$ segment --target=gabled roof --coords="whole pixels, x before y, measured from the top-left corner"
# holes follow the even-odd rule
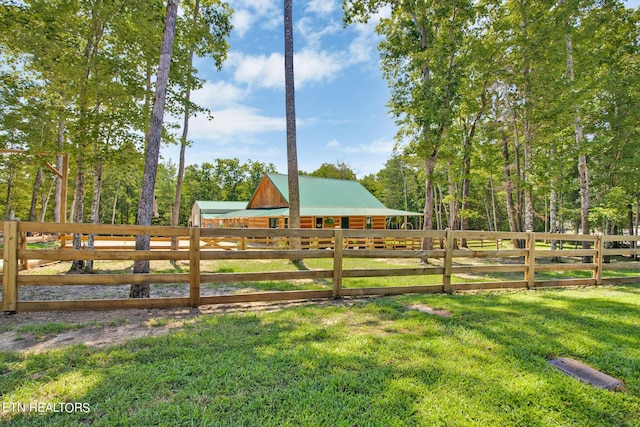
[[[300,176],[299,181],[300,205],[301,209],[306,208],[343,208],[366,209],[386,209],[386,207],[358,182],[356,181]],[[288,176],[281,174],[267,174],[266,178],[270,180],[288,204],[289,199],[288,182]]]
[[[195,203],[199,208],[201,214],[206,214],[223,213],[245,209],[248,203],[247,201],[196,201]]]

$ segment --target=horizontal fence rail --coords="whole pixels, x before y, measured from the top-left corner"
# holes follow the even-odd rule
[[[41,223],[7,221],[0,224],[3,235],[2,308],[3,312],[124,309],[129,308],[169,308],[231,303],[414,293],[433,293],[490,289],[637,283],[640,279],[640,262],[637,262],[639,236],[576,235],[524,232],[451,231],[318,229],[236,229]],[[43,287],[62,286],[72,290],[77,286],[107,287],[133,284],[188,286],[188,294],[178,297],[161,297],[142,299],[20,300],[20,289],[35,286]],[[185,265],[173,271],[139,274],[123,271],[94,274],[39,274],[37,270],[19,272],[35,262],[79,261],[163,261]],[[241,272],[220,270],[214,272],[203,270],[202,265],[208,261],[245,260],[258,266],[265,260],[326,260],[330,267],[311,269]],[[267,282],[273,281],[323,283],[327,289],[305,289],[205,295],[200,285]],[[422,277],[435,276],[440,283],[375,287],[344,287],[345,280],[393,277],[399,281],[408,276]],[[383,260],[391,264],[395,260],[415,260],[415,265],[387,265],[383,268],[346,267],[353,260]],[[57,236],[52,244],[29,246],[27,235],[38,234]],[[135,236],[150,236],[150,250],[135,250]],[[74,234],[81,247],[73,249],[70,243]],[[171,250],[172,240],[179,243]],[[469,246],[462,247],[463,239]]]

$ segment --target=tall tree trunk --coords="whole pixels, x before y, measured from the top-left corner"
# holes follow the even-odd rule
[[[51,194],[55,186],[55,181],[56,183],[57,176],[55,176],[52,181],[46,194],[46,197],[43,192],[41,204],[42,207],[39,220],[40,222],[44,222],[46,217],[46,213],[48,208],[48,204],[51,197]]]
[[[508,217],[510,232],[514,232],[521,231],[518,225],[516,207],[515,209],[513,198],[513,182],[511,176],[511,166],[509,158],[508,139],[504,134],[502,143],[503,169],[505,180],[505,191]],[[515,248],[524,248],[524,242],[520,239],[516,239],[512,241]]]
[[[118,180],[115,191],[114,192],[114,200],[112,206],[111,225],[115,224],[115,220],[117,204],[119,191],[120,190],[121,182],[122,181]]]
[[[589,214],[589,184],[587,158],[585,153],[583,129],[581,124],[581,120],[576,107],[574,117],[575,139],[579,154],[578,159],[579,184],[580,190],[581,212],[581,232],[584,236],[590,234],[590,229],[588,216]],[[567,71],[572,87],[575,80],[572,39],[570,34],[569,23],[565,21],[566,34],[565,35],[567,59]],[[582,245],[583,249],[590,249],[590,242],[583,240]],[[591,263],[591,257],[587,256],[582,258],[583,263]],[[559,0],[560,5],[564,6],[564,0]]]
[[[67,200],[62,200],[62,188],[64,184],[61,177],[56,176],[56,181],[54,196],[54,208],[53,219],[55,223],[66,222],[66,218],[61,218],[60,213],[64,210],[60,209]],[[62,114],[58,122],[57,145],[59,151],[63,151],[64,147],[64,138],[65,122]],[[61,172],[63,168],[63,154],[57,154],[56,159],[56,169]]]
[[[174,36],[175,32],[178,7],[179,0],[167,0],[165,23],[160,51],[160,58],[156,81],[156,88],[149,132],[149,138],[146,148],[144,169],[137,216],[137,225],[152,225],[154,193],[163,126],[163,120]],[[148,298],[150,294],[150,284],[131,284],[130,298]],[[150,250],[150,237],[146,235],[136,235],[136,250]],[[134,262],[134,273],[150,273],[150,260],[139,260]]]
[[[190,113],[191,80],[188,76],[185,91],[184,117],[183,122],[183,132],[181,138],[181,143],[178,172],[176,184],[176,192],[171,217],[171,225],[175,227],[179,225],[179,220],[181,200],[181,195],[184,177],[185,159],[185,153],[187,144],[188,130]],[[171,250],[179,250],[179,240],[177,236],[171,238]],[[196,0],[194,8],[194,22],[199,14],[200,2]],[[194,48],[192,47],[189,53],[189,68],[193,65]]]
[[[503,136],[502,144],[503,166],[503,170],[505,181],[505,189],[507,209],[508,219],[510,232],[515,232],[520,231],[517,226],[515,209],[513,197],[513,184],[511,176],[511,167],[509,155],[508,140],[506,136]]]
[[[103,163],[99,160],[94,169],[93,190],[93,195],[91,211],[91,224],[100,224],[100,206],[103,172]],[[88,241],[88,249],[94,250],[95,234],[89,234]],[[93,259],[86,262],[86,270],[93,270]]]
[[[531,124],[527,118],[524,125],[525,131],[525,138],[523,162],[523,168],[524,186],[523,190],[524,194],[524,207],[525,227],[525,231],[534,231],[534,210],[533,187],[532,179],[533,157],[533,134],[531,130]]]
[[[549,213],[550,233],[554,234],[558,232],[557,221],[557,191],[556,186],[558,181],[554,178],[551,182],[550,198],[549,205]],[[551,250],[557,250],[557,240],[553,239],[551,242]]]
[[[467,133],[467,127],[465,122],[464,126],[465,134],[463,148],[463,168],[462,172],[463,176],[462,191],[462,203],[461,207],[463,214],[461,220],[461,230],[468,230],[468,217],[470,185],[471,163],[472,142],[476,131],[477,126],[483,115],[487,104],[486,87],[489,82],[485,81],[481,97],[482,103]],[[468,249],[467,239],[463,238],[461,241],[461,246]]]
[[[434,174],[437,160],[438,150],[434,149],[425,161],[425,170],[426,174],[425,185],[425,203],[423,213],[424,220],[423,229],[429,231],[433,229],[434,196],[433,186],[434,188]],[[422,250],[429,250],[433,249],[433,243],[431,238],[425,238],[422,242]],[[424,259],[425,263],[428,260]]]
[[[81,151],[78,155],[76,163],[76,176],[74,193],[73,214],[73,222],[78,223],[84,223],[84,205],[85,183],[85,166],[84,155]],[[70,268],[70,271],[80,271],[84,269],[86,263],[82,260],[74,260]],[[82,243],[82,235],[78,233],[74,233],[73,238],[73,248],[77,250],[81,249]]]
[[[490,175],[490,185],[492,204],[493,219],[494,231],[499,231],[498,225],[497,214],[497,204],[495,194],[495,189],[492,175]]]
[[[455,231],[457,228],[458,204],[459,205],[458,193],[455,182],[453,178],[453,173],[451,173],[452,167],[449,163],[449,173],[447,174],[448,180],[449,202],[448,228]]]
[[[31,205],[28,220],[31,221],[35,221],[37,213],[37,206],[38,198],[43,179],[42,169],[40,166],[37,171],[32,193]]]
[[[4,219],[9,220],[13,218],[13,214],[11,208],[11,196],[13,187],[13,183],[15,172],[16,167],[14,162],[10,159],[9,160],[8,174],[7,185],[6,199],[5,208],[5,214]]]
[[[292,0],[284,0],[284,34],[285,66],[285,85],[286,119],[287,155],[288,185],[289,197],[289,228],[300,228],[300,202],[297,151],[296,115],[295,100],[294,67],[294,49],[293,34],[292,11]],[[290,249],[300,249],[300,244],[299,239],[291,238]],[[302,260],[294,260],[299,263]]]

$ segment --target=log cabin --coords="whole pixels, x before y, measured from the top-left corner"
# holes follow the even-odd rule
[[[357,181],[300,176],[299,180],[301,228],[383,229],[385,229],[388,217],[398,217],[421,216],[421,213],[387,208]],[[226,201],[195,201],[188,225],[207,228],[227,227],[242,228],[287,228],[289,216],[289,196],[287,175],[279,174],[267,174],[263,178],[249,201],[230,202]]]

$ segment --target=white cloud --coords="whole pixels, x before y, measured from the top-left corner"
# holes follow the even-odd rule
[[[333,12],[338,9],[338,3],[334,0],[310,0],[306,11],[316,13],[320,15],[327,15]]]
[[[247,91],[239,87],[227,82],[222,81],[213,83],[207,82],[199,89],[192,93],[192,101],[197,104],[213,110],[235,104],[244,99],[247,94]]]
[[[234,77],[237,82],[257,87],[268,88],[278,88],[284,86],[284,56],[278,53],[273,53],[269,56],[263,55],[248,55],[236,53],[229,54],[228,64],[234,71]]]
[[[328,148],[339,148],[340,145],[338,141],[334,139],[330,141],[326,144],[327,149]]]
[[[248,142],[258,134],[280,131],[285,131],[285,117],[274,117],[262,115],[258,110],[244,106],[233,106],[223,110],[212,111],[213,120],[209,120],[205,117],[199,116],[191,120],[190,125],[190,139],[196,139],[226,143],[234,141],[239,141]]]
[[[243,37],[247,31],[251,28],[255,19],[255,16],[245,9],[241,9],[234,12],[232,19],[233,31],[237,32],[240,37]]]
[[[303,40],[306,44],[306,49],[319,49],[323,38],[337,34],[343,30],[342,26],[338,21],[325,20],[317,21],[308,16],[300,19],[296,22],[296,34],[302,37]],[[319,23],[320,25],[315,25]]]
[[[282,14],[277,2],[273,0],[232,0],[229,2],[234,11],[232,21],[235,33],[242,37],[253,28],[257,26],[262,29],[269,29],[281,25],[282,18]]]
[[[379,139],[375,140],[368,144],[360,144],[356,146],[350,146],[345,148],[344,151],[347,153],[358,153],[381,154],[388,154],[392,153],[395,143],[391,140]]]
[[[279,53],[273,53],[268,56],[264,55],[253,55],[233,54],[229,56],[228,64],[234,71],[234,77],[237,82],[246,84],[250,87],[272,88],[279,89],[284,87],[284,56]],[[304,50],[294,55],[294,71],[296,88],[300,88],[310,83],[333,80],[345,67],[346,63],[337,55],[322,51]]]

